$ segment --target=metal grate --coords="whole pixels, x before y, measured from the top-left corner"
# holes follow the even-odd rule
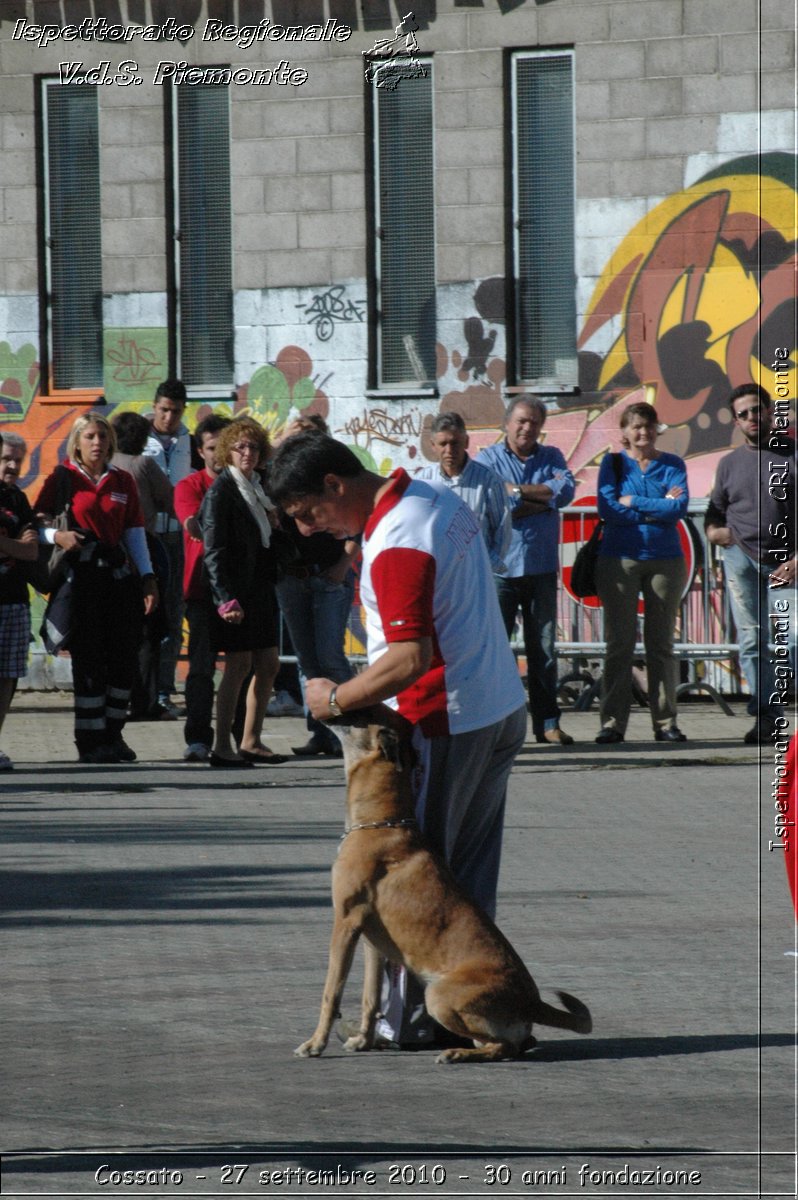
[[[45,229],[49,318],[50,379],[54,389],[103,388],[101,225],[97,88],[93,85],[77,84],[62,85],[46,80],[44,93],[46,193]]]
[[[399,59],[375,68],[372,81],[377,142],[375,153],[376,272],[378,288],[378,381],[380,385],[430,385],[435,379],[436,323],[432,64],[431,60]]]
[[[221,84],[175,86],[176,119],[177,257],[179,349],[179,374],[186,385],[197,388],[226,386],[233,383],[233,329],[229,89]]]
[[[577,384],[574,204],[575,183],[574,138],[573,62],[572,52],[545,52],[516,55],[513,60],[513,128],[514,258],[517,372],[521,382],[573,386]]]

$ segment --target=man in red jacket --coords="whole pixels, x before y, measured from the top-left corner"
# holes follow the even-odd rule
[[[184,548],[183,588],[189,632],[188,654],[189,666],[185,689],[186,719],[184,730],[186,745],[184,760],[191,762],[201,762],[208,759],[213,741],[212,715],[213,709],[216,650],[211,637],[213,607],[207,582],[203,575],[203,546],[202,531],[197,518],[204,496],[217,477],[220,469],[216,462],[215,453],[219,432],[231,421],[223,416],[210,415],[198,424],[194,437],[205,466],[186,477],[176,485],[174,495],[174,511],[183,528]]]

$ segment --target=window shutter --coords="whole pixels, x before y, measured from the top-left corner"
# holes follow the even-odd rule
[[[177,127],[178,254],[179,374],[187,386],[199,388],[233,384],[233,323],[231,214],[229,132],[229,89],[223,85],[176,85]]]
[[[93,85],[45,83],[46,142],[46,232],[48,273],[50,378],[54,389],[103,388],[102,328],[102,271],[97,88]]]
[[[517,54],[514,59],[514,194],[517,370],[521,381],[575,386],[577,381],[574,228],[574,122],[572,53]]]
[[[375,159],[376,266],[379,318],[379,384],[417,387],[434,382],[436,326],[432,61],[428,60],[400,59],[376,68],[372,85],[376,110],[375,131],[377,141]]]

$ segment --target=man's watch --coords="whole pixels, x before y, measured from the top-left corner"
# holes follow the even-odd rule
[[[331,691],[328,700],[328,707],[333,717],[338,717],[342,716],[342,710],[336,700],[337,687],[331,688]]]

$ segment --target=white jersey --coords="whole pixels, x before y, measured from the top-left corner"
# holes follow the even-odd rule
[[[504,719],[525,703],[524,692],[500,614],[492,573],[479,525],[469,508],[453,493],[414,479],[400,469],[369,519],[364,532],[360,592],[366,612],[369,663],[378,660],[391,642],[431,637],[434,655],[429,671],[390,703],[429,736],[474,731]]]

